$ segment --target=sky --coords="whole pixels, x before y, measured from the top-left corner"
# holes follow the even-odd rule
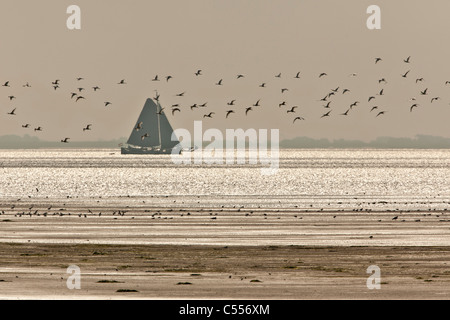
[[[74,141],[107,140],[128,137],[147,98],[155,96],[157,90],[166,113],[174,128],[193,129],[194,120],[203,121],[203,128],[233,129],[237,128],[279,129],[281,140],[302,136],[314,138],[374,140],[378,137],[413,137],[419,134],[450,137],[447,121],[450,115],[450,85],[444,85],[450,78],[449,62],[450,50],[447,34],[450,29],[450,2],[446,0],[423,1],[307,0],[226,0],[132,0],[60,1],[2,0],[0,4],[0,84],[10,81],[10,87],[0,87],[0,135],[27,134],[51,141],[69,137]],[[66,25],[67,7],[74,4],[81,8],[81,30],[69,30]],[[375,4],[381,8],[381,30],[369,30],[366,25],[368,7]],[[86,98],[77,102],[71,96],[78,88],[85,88],[80,94]],[[355,100],[360,102],[346,117],[342,115]],[[319,100],[338,87],[337,93],[325,102]],[[172,115],[170,106],[179,104],[181,111]],[[207,107],[191,110],[190,105],[207,103]],[[245,109],[258,101],[260,105],[245,114]],[[51,82],[60,79],[60,88],[54,90]],[[420,106],[410,113],[410,107],[414,102]],[[92,124],[92,131],[81,130],[88,124]],[[212,119],[202,117],[211,112],[215,113]],[[226,110],[236,110],[226,119]],[[38,125],[43,128],[43,132],[33,132]],[[306,120],[293,122],[294,117],[301,117]],[[286,112],[296,105],[295,114]],[[15,116],[6,114],[16,107]],[[388,84],[378,83],[380,78],[385,78]],[[162,81],[151,81],[157,74]],[[124,78],[127,85],[117,85]],[[331,110],[330,117],[320,117]],[[411,55],[409,64],[402,61]],[[431,103],[433,96],[442,98]],[[323,106],[331,100],[330,109]],[[375,57],[383,59],[375,65]],[[194,75],[201,68],[202,76]],[[215,85],[222,78],[223,86]],[[350,89],[349,93],[343,94],[342,89]],[[420,94],[426,87],[428,95]],[[21,128],[29,122],[30,129]],[[102,88],[94,93],[93,86]],[[400,76],[410,70],[406,78]],[[165,76],[173,76],[167,83]],[[22,87],[28,82],[32,88]],[[105,101],[113,103],[105,108]],[[300,71],[300,80],[294,77]],[[238,73],[245,76],[237,80]],[[376,118],[379,111],[386,112]],[[368,102],[370,95],[376,98]],[[286,106],[278,106],[285,100]],[[17,98],[10,101],[11,94]],[[319,73],[328,73],[320,78]]]

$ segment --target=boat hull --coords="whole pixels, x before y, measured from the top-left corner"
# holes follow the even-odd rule
[[[180,154],[182,150],[176,149],[160,149],[142,148],[126,147],[122,147],[121,150],[121,154],[127,154],[148,155],[154,155],[173,154],[171,153]],[[172,151],[174,150],[175,152]]]

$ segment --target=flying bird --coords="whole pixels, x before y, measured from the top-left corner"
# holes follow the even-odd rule
[[[381,61],[382,61],[382,59],[378,57],[379,58],[375,58],[375,64],[376,64]]]
[[[322,73],[319,75],[319,79],[320,78],[324,76],[327,76],[327,73]]]
[[[326,108],[330,108],[330,103],[331,105],[332,101],[330,101],[324,106],[322,107]]]
[[[154,81],[160,81],[158,75],[157,75],[151,80]]]
[[[77,102],[81,99],[86,99],[86,98],[82,96],[78,96],[76,99],[76,103]]]
[[[208,114],[203,116],[203,118],[207,118],[205,117],[209,118],[212,118],[212,115],[216,113],[213,112],[211,112]]]
[[[203,70],[198,70],[195,74],[196,76],[200,76],[202,71]]]
[[[232,113],[236,113],[232,110],[228,110],[226,113],[226,118],[228,118],[228,116]]]
[[[92,87],[94,91],[100,90],[100,87],[96,86]]]
[[[289,110],[287,110],[287,113],[295,113],[295,109],[299,107],[298,106],[294,106]]]
[[[222,85],[222,83],[223,79],[220,79],[216,84],[216,85],[220,85],[218,86]]]
[[[5,82],[2,86],[7,87],[9,87],[9,81]]]
[[[385,111],[382,111],[378,113],[376,117],[381,116],[379,115],[384,115],[385,113]]]
[[[121,85],[126,84],[125,79],[123,79],[117,84]]]
[[[241,74],[239,74],[238,76],[237,74],[237,79],[243,78],[245,76]]]
[[[306,120],[302,117],[296,117],[293,121],[294,124],[296,120]]]
[[[16,115],[15,112],[16,108],[15,108],[10,112],[6,114],[10,115]]]
[[[34,131],[42,131],[43,130],[42,127],[38,126],[40,127],[35,128]]]
[[[329,111],[323,115],[322,114],[321,118],[328,117],[329,117],[332,110]]]
[[[403,60],[405,63],[410,63],[410,59],[411,57],[410,55],[407,59]]]
[[[60,141],[63,143],[69,143],[69,141],[67,141],[71,138],[64,138],[66,139]]]
[[[104,102],[105,106],[106,108],[107,106],[113,104],[110,102]]]
[[[357,101],[355,102],[350,105],[350,109],[354,108],[353,107],[358,105],[359,101]]]
[[[435,97],[431,99],[431,103],[433,103],[435,101],[440,100],[440,97]]]
[[[253,110],[252,107],[247,107],[245,113],[247,117],[248,112]]]
[[[141,129],[142,129],[143,122],[139,122],[136,126],[135,130],[138,131]]]
[[[300,77],[300,72],[297,72],[296,76],[293,78],[299,79]]]
[[[83,131],[90,131],[91,129],[92,124],[88,124],[84,129],[83,127]]]
[[[408,71],[404,74],[400,75],[404,78],[406,78],[408,74],[410,71],[411,70]]]
[[[169,75],[170,76],[166,76],[166,81],[167,83],[170,79],[174,78],[173,77]]]
[[[145,138],[149,137],[149,135],[150,134],[146,133],[145,134],[141,136],[141,137],[142,142]]]
[[[416,108],[420,106],[417,104],[413,104],[410,108],[410,112],[412,112],[414,108]]]
[[[174,115],[176,111],[182,112],[181,111],[179,108],[173,108],[172,111],[172,115]]]
[[[22,125],[22,128],[29,128],[30,124],[24,124],[26,125]]]

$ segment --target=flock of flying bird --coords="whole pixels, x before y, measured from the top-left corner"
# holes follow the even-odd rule
[[[331,107],[333,96],[350,94],[350,89],[337,87],[328,91],[324,97],[318,100],[323,104],[324,111],[320,118],[326,118],[330,117],[333,111]],[[282,101],[278,104],[278,108],[287,107],[286,113],[294,115],[292,123],[306,120],[305,117],[297,114],[298,105],[288,106],[287,101]],[[87,90],[81,85],[70,93],[70,100],[77,102],[87,99],[82,93]],[[236,113],[236,99],[228,101],[224,116],[227,120],[231,115]],[[387,110],[381,110],[378,105],[370,105],[370,113],[374,112],[374,117],[379,117],[386,114]],[[374,103],[379,96],[385,95],[385,87],[382,87],[376,94],[372,95],[367,98],[367,103]],[[243,110],[246,116],[252,111],[261,106],[261,98],[250,106],[246,106]],[[348,116],[352,110],[360,104],[360,101],[355,101],[350,104],[345,112],[338,114],[341,116]],[[170,109],[172,116],[182,112],[183,109],[179,103],[171,105]],[[409,112],[413,112],[415,108],[421,107],[416,98],[410,98]],[[171,75],[165,76],[162,80],[157,74],[151,81],[155,82],[162,81],[168,82],[174,78]],[[190,110],[206,108],[208,102],[200,104],[195,103],[189,106]],[[50,84],[55,91],[60,90],[61,80],[57,79]],[[212,118],[217,113],[208,111],[207,113],[203,114],[203,118]],[[422,96],[427,96],[430,90],[426,88],[418,92]],[[410,74],[411,70],[408,70],[398,76],[406,79]],[[224,79],[220,79],[214,84],[219,87],[225,85]],[[385,78],[381,78],[377,80],[380,86],[388,83]],[[402,61],[406,65],[411,64],[411,55]],[[376,57],[373,64],[377,65],[383,62],[382,58]],[[317,75],[319,79],[329,76],[325,71]],[[286,87],[282,87],[280,90],[281,96],[290,90]],[[16,107],[6,114],[10,116],[16,116]],[[92,130],[92,124],[88,124],[81,130],[86,131]],[[202,70],[198,70],[194,74],[196,78],[203,76]],[[127,85],[126,79],[123,79],[116,83],[121,86]],[[267,87],[267,82],[263,82],[258,85],[261,90]],[[100,86],[94,86],[89,89],[95,92],[101,90]],[[6,81],[1,87],[7,88],[11,87],[10,81]],[[297,79],[301,79],[301,72],[297,72],[292,78]],[[237,74],[235,80],[245,78],[245,74]],[[424,82],[424,77],[415,79],[416,84]],[[431,103],[441,99],[439,96],[431,97]],[[155,99],[159,104],[160,98],[159,93],[155,89],[156,93]],[[185,96],[186,92],[182,92],[174,95],[181,98]],[[43,131],[43,127],[39,126],[33,129],[36,132]],[[77,83],[83,84],[84,78],[78,76]],[[13,95],[8,95],[9,101],[13,101],[17,98]],[[109,101],[104,101],[104,108],[113,104]],[[23,129],[31,128],[29,123],[21,125]],[[61,143],[69,143],[70,138],[61,139]],[[28,82],[22,86],[25,88],[32,88]],[[278,73],[274,77],[280,79],[282,78],[282,74]],[[348,77],[357,77],[357,73],[352,73]],[[162,114],[166,108],[163,108],[157,113]],[[450,85],[450,81],[446,81],[445,86]]]

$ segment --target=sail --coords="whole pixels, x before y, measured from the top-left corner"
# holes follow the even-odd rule
[[[167,118],[164,112],[165,111],[162,111],[160,117],[160,121],[161,143],[161,148],[163,149],[167,149],[174,148],[179,142],[177,138],[176,141],[171,141],[173,132],[174,131]],[[159,104],[159,110],[161,110],[161,106]]]
[[[157,106],[152,99],[147,99],[145,104],[135,126],[134,126],[130,136],[126,144],[143,147],[150,147],[159,146],[160,142],[158,126],[158,121]]]

